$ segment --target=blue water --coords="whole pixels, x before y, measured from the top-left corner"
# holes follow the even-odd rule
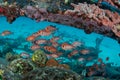
[[[103,40],[100,46],[100,50],[103,52],[100,52],[98,57],[104,59],[102,60],[106,63],[113,62],[114,64],[112,65],[115,65],[120,66],[120,56],[117,55],[120,53],[120,44],[117,43],[117,41],[107,37],[95,33],[89,34],[84,33],[84,31],[70,26],[58,24],[56,23],[43,21],[41,22],[37,22],[34,20],[29,19],[31,18],[21,17],[17,18],[12,24],[10,24],[7,22],[5,17],[0,17],[0,33],[1,33],[6,30],[9,30],[13,32],[13,34],[12,35],[4,36],[0,36],[0,39],[4,38],[15,39],[21,36],[21,37],[26,38],[28,38],[26,37],[41,29],[43,29],[47,26],[49,25],[53,25],[57,27],[58,28],[59,28],[58,32],[56,32],[56,35],[64,36],[63,40],[65,41],[63,42],[68,42],[73,40],[73,41],[77,40],[84,41],[86,46],[91,47],[95,47],[96,43],[95,42],[96,38],[101,38],[102,36]],[[15,52],[19,53],[23,51],[23,50],[18,49],[14,49]],[[109,61],[105,61],[106,57],[109,57],[110,59]],[[29,44],[30,45],[27,41],[25,44]],[[0,45],[1,48],[4,45]],[[46,38],[52,37],[50,36]],[[20,47],[22,47],[21,45]]]

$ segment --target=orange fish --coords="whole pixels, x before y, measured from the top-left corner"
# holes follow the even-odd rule
[[[33,51],[41,48],[39,45],[33,45],[29,48],[32,50],[33,50]]]
[[[75,47],[67,43],[63,43],[61,46],[62,49],[65,50],[71,50]]]
[[[30,54],[26,53],[27,52],[23,52],[19,55],[23,58],[30,58]]]
[[[28,41],[34,41],[36,37],[34,36],[29,36],[25,39]]]
[[[84,55],[91,53],[90,52],[90,50],[88,49],[84,49],[80,50],[80,53]]]
[[[41,30],[37,32],[38,36],[47,36],[51,35],[52,32],[51,31]]]
[[[51,46],[44,46],[44,49],[49,52],[52,53],[57,53],[57,49],[55,47]]]
[[[47,31],[51,31],[49,32],[54,31],[58,29],[54,26],[50,25],[51,26],[48,26],[44,29]]]
[[[47,54],[47,57],[50,58],[58,58],[59,57],[64,53],[58,52],[57,53]]]
[[[10,32],[12,31],[6,30],[2,32],[1,35],[2,36],[6,36],[14,33]]]
[[[40,35],[36,33],[38,32],[36,32],[31,35],[37,37]]]
[[[58,36],[52,38],[51,37],[50,42],[55,42],[59,40],[60,38],[61,37],[56,37]]]
[[[35,44],[40,45],[38,44],[43,44],[47,43],[47,40],[43,39],[38,39],[40,40],[36,40],[35,43]]]
[[[52,42],[52,46],[57,47],[60,45],[56,42]]]
[[[54,54],[47,54],[47,56],[49,59],[52,58],[58,58],[59,56],[59,55],[55,53],[56,54],[52,53]]]
[[[79,46],[83,45],[83,42],[76,41],[71,44],[75,47],[81,47]]]
[[[75,50],[73,51],[69,54],[68,55],[69,58],[79,53],[78,50]]]
[[[45,30],[41,29],[43,30],[40,30],[33,34],[36,35],[41,36],[41,33],[42,35]]]

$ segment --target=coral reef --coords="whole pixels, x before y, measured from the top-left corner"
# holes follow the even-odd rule
[[[30,6],[24,8],[23,10],[24,10],[26,15],[31,18],[36,19],[38,21],[45,20],[53,22],[57,22],[63,24],[74,26],[77,28],[85,29],[83,30],[87,33],[89,33],[94,32],[106,35],[107,36],[111,37],[115,39],[120,40],[119,37],[120,37],[119,33],[120,33],[116,27],[116,26],[120,24],[120,18],[119,14],[115,12],[115,13],[108,11],[110,10],[105,10],[101,9],[97,6],[93,4],[91,5],[92,4],[80,3],[78,5],[74,4],[70,4],[74,7],[74,10],[68,10],[64,12],[56,14],[46,12],[48,11],[44,9],[44,11],[39,9],[39,10],[34,7]]]
[[[40,50],[35,50],[32,56],[32,61],[40,67],[46,66],[45,65],[45,64],[47,60],[47,56],[46,56],[44,51]]]
[[[34,0],[7,0],[7,2],[11,5],[13,5],[13,3],[16,3],[18,6],[23,7],[27,5],[32,5],[36,4],[32,1]]]
[[[8,65],[8,61],[5,59],[1,57],[0,58],[0,64],[4,65]]]
[[[94,4],[88,4],[84,3],[74,4],[72,3],[71,5],[75,8],[72,10],[67,10],[63,11],[59,9],[53,8],[56,6],[52,7],[52,11],[51,9],[47,9],[45,6],[39,5],[43,7],[32,6],[28,5],[21,9],[17,6],[15,5],[11,7],[12,6],[1,6],[0,9],[0,14],[6,16],[8,21],[9,22],[11,23],[16,18],[21,15],[26,15],[26,16],[36,20],[37,22],[43,20],[54,22],[58,22],[59,23],[73,26],[77,28],[84,29],[85,32],[88,33],[94,32],[106,35],[120,41],[120,32],[117,26],[120,25],[120,17],[118,13],[116,12],[110,12],[109,10],[105,10],[100,8]],[[42,5],[48,4],[52,4],[47,6],[55,5],[53,4],[58,4],[58,8],[61,8],[62,3],[66,3],[61,1],[61,2],[56,3],[58,2],[54,1],[56,2],[49,0],[51,1],[44,0],[46,1],[41,1],[41,3],[46,3]],[[111,4],[115,3],[115,4],[119,2],[120,1],[116,1],[108,0]],[[35,0],[34,0],[35,2],[37,1]],[[98,1],[99,2],[103,0]],[[39,0],[38,3],[40,2]],[[114,3],[111,3],[112,2]]]
[[[19,10],[20,10],[18,6],[14,5],[10,6],[0,6],[0,15],[3,15],[7,17],[7,21],[10,23],[12,23],[19,15]]]
[[[98,0],[98,4],[104,1],[107,2],[113,6],[119,9],[120,9],[120,1],[118,0]]]
[[[60,64],[59,63],[58,68],[67,69],[71,70],[70,69],[70,66],[66,64]]]
[[[70,5],[70,3],[75,2],[74,0],[31,0],[34,2],[34,6],[38,7],[39,8],[45,8],[48,12],[57,13],[59,11],[66,11],[64,10],[72,8]]]
[[[109,10],[105,10],[101,9],[97,6],[96,7],[93,3],[92,5],[84,3],[84,4],[82,3],[77,4],[79,5],[73,4],[71,5],[74,6],[74,10],[68,10],[64,13],[67,15],[72,15],[70,16],[76,17],[80,20],[75,22],[81,23],[83,24],[85,29],[84,28],[85,32],[91,32],[89,31],[94,32],[92,31],[99,33],[103,33],[105,35],[113,36],[109,33],[113,32],[113,28],[114,26],[116,30],[116,25],[120,24],[120,18],[119,14],[110,12]],[[79,25],[76,25],[78,28],[82,26]],[[116,36],[120,37],[119,35]]]
[[[58,66],[59,65],[58,61],[57,61],[53,58],[54,59],[50,59],[46,62],[46,66],[52,66],[53,67],[54,66]]]
[[[4,70],[0,69],[0,76],[2,77],[4,73]]]
[[[36,4],[34,5],[37,6],[39,8],[44,8],[50,12],[57,12],[58,11],[60,7],[60,2],[62,1],[58,0],[43,0],[45,1],[41,0],[34,0],[32,1]]]
[[[22,78],[22,76],[18,74],[14,73],[9,69],[8,68],[7,66],[0,64],[0,70],[2,70],[2,73],[1,80],[21,80]]]
[[[20,58],[19,58],[17,59],[16,59],[11,62],[10,62],[9,66],[8,66],[13,73],[21,74],[22,75],[26,74],[30,71],[34,69],[33,63],[29,60]]]
[[[26,45],[19,45],[23,42],[25,42],[25,40],[20,41],[22,37],[17,38],[13,42],[15,43],[6,43],[6,41],[4,41],[4,37],[1,41],[0,39],[0,44],[4,45],[2,50],[0,52],[0,56],[6,58],[6,60],[2,58],[0,58],[0,77],[4,80],[44,80],[79,80],[83,79],[88,80],[107,80],[104,78],[107,78],[119,80],[120,78],[120,67],[114,67],[109,64],[106,64],[101,61],[98,65],[96,61],[92,66],[85,66],[87,62],[92,62],[92,61],[97,59],[98,57],[99,49],[101,41],[102,43],[103,38],[99,39],[100,38],[96,39],[96,44],[95,48],[91,47],[88,47],[82,44],[82,42],[81,41],[82,46],[78,46],[71,44],[68,43],[70,42],[64,42],[58,43],[56,42],[61,38],[59,37],[54,36],[54,31],[58,31],[58,30],[55,26],[49,25],[51,26],[48,26],[44,29],[38,31],[38,32],[34,33],[30,36],[29,36],[25,39],[30,42],[34,45],[30,47],[34,52],[31,57],[29,54],[30,49],[27,49],[29,47]],[[100,33],[118,40],[120,43],[120,16],[118,13],[107,10],[102,9],[94,4],[90,4],[84,3],[75,4],[71,3],[72,2],[79,1],[79,0],[34,0],[24,0],[24,2],[18,3],[21,1],[17,0],[14,2],[5,0],[1,5],[0,8],[0,15],[3,15],[7,17],[7,22],[12,23],[17,17],[22,16],[26,16],[30,18],[34,19],[38,22],[44,20],[73,26],[77,28],[84,29],[84,31],[88,34],[92,33],[93,32]],[[102,3],[103,1],[107,1],[113,6],[114,6],[119,9],[119,2],[118,0],[112,1],[114,0],[98,0],[98,4]],[[24,52],[23,52],[19,55],[15,55],[18,53],[14,53],[13,48],[15,48],[20,49],[28,51],[28,53]],[[52,33],[52,38],[48,40],[41,39],[41,36],[47,36],[51,35]],[[76,46],[76,50],[72,51],[74,46],[75,48]],[[54,41],[57,45],[52,45]],[[64,58],[68,59],[65,63]],[[68,8],[72,6],[74,8],[72,11],[72,8]],[[57,59],[57,58],[63,58],[58,60]],[[81,0],[81,3],[85,1]],[[93,2],[95,1],[93,0],[89,0]],[[63,51],[65,51],[65,54],[63,54]],[[16,4],[19,3],[19,5]],[[69,50],[70,48],[71,52]],[[30,6],[33,5],[35,6]],[[79,43],[78,41],[77,44]],[[79,48],[79,53],[78,51]],[[99,77],[102,76],[104,77]]]
[[[88,2],[89,5],[89,3],[96,4],[101,7],[104,8],[109,9],[109,10],[118,12],[120,15],[120,1],[118,0],[87,0],[83,2]]]
[[[49,59],[48,59],[46,63],[46,66],[51,67],[55,67],[65,69],[70,69],[70,66],[66,64],[59,64],[59,62],[53,58]]]
[[[1,51],[1,57],[5,57],[7,53],[12,52],[13,54],[13,50],[11,46],[7,43],[5,43]]]
[[[46,9],[44,9],[40,8],[40,9],[35,7],[29,6],[25,6],[27,7],[23,8],[23,10],[26,16],[27,15],[29,17],[38,21],[43,20],[45,20],[45,16],[49,15],[48,14]]]
[[[38,80],[36,79],[43,80],[80,80],[83,78],[81,76],[72,71],[67,70],[58,68],[46,67],[44,68],[39,68],[32,71],[26,75],[23,79],[24,80],[32,80],[30,79],[34,80]]]
[[[2,80],[3,79],[3,75],[5,72],[6,71],[2,68],[6,66],[3,66],[3,64],[0,64],[0,79]]]
[[[85,78],[85,80],[106,80],[106,78],[102,77],[88,77],[90,78]]]
[[[101,61],[99,59],[100,63],[98,64],[96,64],[96,61],[94,65],[90,66],[86,66],[83,64],[78,64],[78,63],[72,67],[74,67],[73,71],[71,71],[71,68],[72,66],[68,64],[60,64],[59,61],[58,61],[53,58],[46,60],[45,65],[41,67],[42,66],[38,66],[38,58],[37,56],[37,60],[36,64],[34,58],[33,61],[29,58],[30,59],[25,59],[21,58],[15,59],[14,60],[9,62],[9,64],[5,65],[4,64],[0,64],[0,76],[1,76],[3,80],[31,80],[31,79],[35,80],[39,79],[41,80],[45,79],[49,80],[47,79],[54,80],[70,80],[68,79],[77,80],[93,80],[91,79],[100,80],[106,80],[106,77],[109,80],[113,80],[113,79],[117,80],[120,79],[120,68],[118,67],[114,67],[110,65],[112,64],[105,64]],[[41,54],[41,52],[44,53],[44,52],[40,50],[35,50],[36,54]],[[70,63],[73,64],[75,64],[75,62]],[[76,71],[78,73],[75,73]],[[99,77],[102,76],[104,77]],[[34,64],[33,62],[34,60]],[[75,72],[73,72],[74,70]]]
[[[20,58],[20,55],[9,52],[8,52],[5,57],[5,59],[9,62],[14,61],[12,60],[16,59]]]
[[[120,79],[119,75],[120,77],[120,73],[117,68],[118,67],[112,67],[110,63],[108,64],[100,63],[102,64],[95,64],[91,66],[88,66],[87,68],[87,72],[86,76],[98,76],[109,77],[111,79],[118,79],[116,80]]]

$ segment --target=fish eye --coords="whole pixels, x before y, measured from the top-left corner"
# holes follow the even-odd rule
[[[66,45],[62,45],[63,49],[65,46]]]
[[[38,41],[35,41],[35,43],[38,43]]]
[[[41,33],[41,31],[38,31],[38,33]]]
[[[46,30],[49,30],[49,27],[47,27]]]
[[[47,49],[46,45],[44,48]]]
[[[49,46],[48,50],[50,51],[51,49]]]
[[[33,48],[33,46],[29,47],[32,48]]]

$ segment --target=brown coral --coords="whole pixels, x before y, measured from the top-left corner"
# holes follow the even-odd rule
[[[20,55],[11,53],[12,52],[8,52],[5,57],[7,61],[11,62],[12,61],[15,59],[20,58]]]
[[[59,64],[53,57],[52,59],[50,59],[46,62],[46,66],[52,66],[50,67],[56,66],[60,65]]]
[[[40,50],[35,50],[32,56],[32,60],[34,63],[40,67],[46,66],[45,65],[47,58],[47,57],[44,51]]]
[[[32,60],[30,60],[19,58],[20,59],[16,59],[11,62],[8,67],[9,67],[9,68],[13,73],[17,73],[22,75],[25,74],[34,69],[33,63],[30,61]]]

